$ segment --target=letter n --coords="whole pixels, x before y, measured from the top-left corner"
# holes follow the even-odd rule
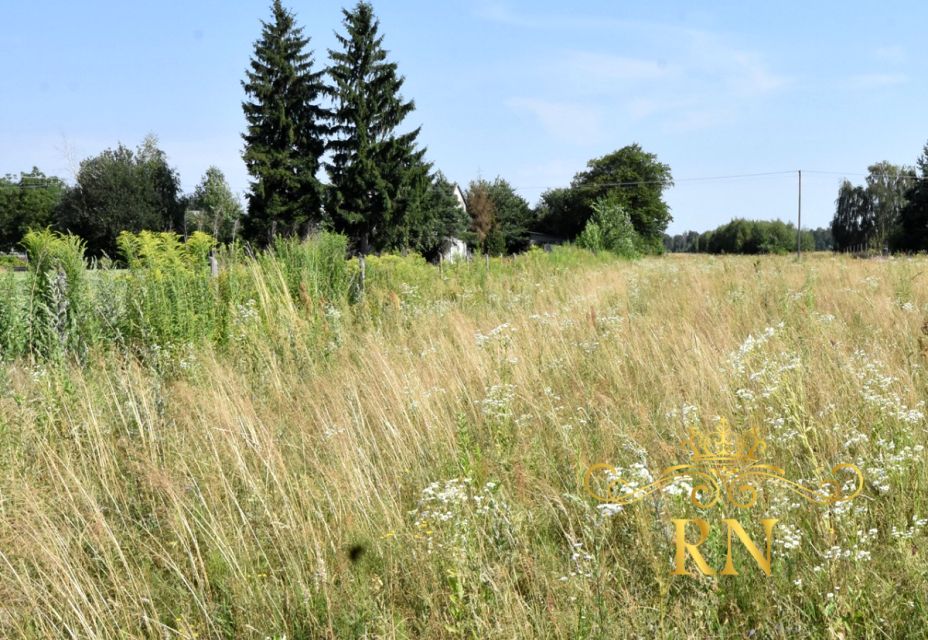
[[[705,575],[715,575],[716,571],[708,565],[698,548],[703,543],[707,540],[710,528],[708,523],[701,519],[672,519],[675,526],[675,542],[676,546],[675,561],[675,569],[671,575],[693,575],[685,569],[686,554],[688,551],[701,573]],[[688,543],[685,539],[686,524],[690,522],[696,524],[700,531],[700,539],[695,543]]]
[[[726,564],[720,575],[738,575],[733,562],[731,549],[732,545],[732,531],[736,535],[743,545],[768,577],[771,573],[773,528],[778,519],[770,518],[761,520],[764,529],[766,540],[766,556],[762,555],[760,551],[737,521],[733,519],[722,520],[728,528]]]

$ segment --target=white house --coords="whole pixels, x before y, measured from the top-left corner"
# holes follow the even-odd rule
[[[465,242],[459,238],[451,237],[446,237],[443,242],[441,253],[441,259],[445,261],[453,261],[459,259],[468,259],[471,255]],[[454,184],[453,190],[459,206],[462,211],[467,212],[465,199],[463,193],[458,185]]]
[[[455,183],[453,189],[454,195],[458,202],[461,209],[466,212],[466,202],[462,191],[457,183]]]

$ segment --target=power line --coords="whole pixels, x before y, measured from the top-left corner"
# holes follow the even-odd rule
[[[601,183],[597,183],[585,185],[561,187],[513,187],[515,191],[532,190],[544,190],[562,188],[574,190],[581,189],[593,190],[605,187],[629,187],[647,185],[662,185],[668,187],[672,187],[682,182],[696,182],[754,178],[759,177],[796,175],[797,170],[788,170],[754,173],[684,178],[674,179],[667,181],[656,180],[650,181],[636,181]],[[920,177],[916,175],[877,173],[841,172],[833,171],[809,170],[802,170],[803,173],[816,175],[861,176],[872,178],[890,178],[895,180],[915,182],[928,181],[928,175]]]
[[[928,176],[924,176],[920,177],[916,175],[902,174],[876,173],[848,172],[823,171],[817,170],[802,170],[808,174],[845,176],[866,177],[885,177],[900,180],[912,180],[919,181],[928,180]]]
[[[791,175],[795,173],[794,169],[785,171],[779,171],[745,174],[741,174],[722,176],[699,177],[678,179],[676,182],[705,181],[731,179],[736,179],[756,177],[780,175]]]
[[[53,178],[30,178],[20,178],[18,182],[12,182],[9,184],[0,184],[0,189],[45,189],[53,187],[64,187],[67,185],[62,180]]]
[[[795,170],[778,171],[742,174],[736,174],[716,176],[707,176],[671,179],[672,180],[650,180],[615,182],[599,182],[594,184],[568,187],[572,189],[585,188],[595,189],[605,187],[617,187],[651,185],[659,185],[672,186],[678,183],[683,182],[715,181],[722,180],[751,178],[769,176],[790,175],[795,174]],[[533,190],[558,188],[549,186],[517,186],[519,187],[512,187],[516,190]]]

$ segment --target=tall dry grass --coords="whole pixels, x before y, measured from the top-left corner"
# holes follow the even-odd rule
[[[319,299],[282,272],[265,269],[254,279],[254,304],[236,306],[228,344],[198,343],[161,359],[95,350],[84,365],[9,363],[0,405],[0,636],[30,638],[332,638],[924,637],[927,615],[925,420],[928,296],[925,258],[870,261],[833,257],[668,257],[621,263],[563,252],[494,262],[488,274],[465,265],[444,272],[396,257],[373,262],[363,300],[318,310]],[[770,456],[795,479],[811,479],[835,462],[854,462],[864,470],[868,486],[850,506],[830,509],[766,496],[750,513],[722,507],[701,515],[681,496],[665,495],[605,516],[583,492],[579,479],[588,464],[606,460],[631,474],[657,470],[682,458],[678,444],[689,426],[720,415],[762,428]],[[739,577],[672,577],[671,517],[704,517],[716,527],[725,515],[739,518],[755,536],[759,517],[778,516],[773,575],[766,578],[745,553],[737,557]],[[725,561],[720,529],[703,547],[716,568]]]

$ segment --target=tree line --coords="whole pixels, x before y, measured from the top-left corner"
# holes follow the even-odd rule
[[[855,185],[846,179],[840,185],[831,226],[836,251],[918,252],[928,250],[928,162],[928,144],[926,144],[914,167],[894,164],[885,161],[870,165],[863,185]]]
[[[471,248],[493,255],[517,253],[530,246],[532,232],[574,241],[592,224],[585,243],[592,248],[610,250],[630,244],[636,252],[662,252],[662,234],[672,216],[662,194],[672,183],[670,168],[635,143],[588,162],[567,187],[547,190],[533,208],[505,178],[472,180],[460,194],[467,206],[461,208],[456,186],[426,159],[427,149],[418,143],[420,128],[403,129],[416,104],[402,96],[404,78],[390,59],[372,5],[363,1],[345,10],[336,48],[327,51],[327,65],[318,65],[309,38],[280,0],[273,0],[270,19],[263,22],[242,86],[246,97],[242,104],[245,120],[243,159],[251,179],[244,208],[217,167],[210,167],[192,194],[182,194],[179,176],[152,134],[133,150],[122,144],[81,162],[72,186],[35,170],[0,181],[0,248],[14,247],[28,230],[47,226],[81,236],[90,255],[117,255],[117,239],[121,231],[173,231],[185,237],[194,231],[206,231],[224,243],[239,239],[264,247],[279,236],[305,237],[319,229],[345,234],[351,253],[414,251],[434,260],[450,238],[464,239]],[[616,229],[622,229],[622,242],[616,242]],[[610,215],[595,214],[606,206]],[[627,218],[627,225],[609,223]]]
[[[779,220],[750,220],[737,218],[710,231],[702,232],[690,231],[672,236],[665,234],[663,238],[665,249],[670,252],[711,253],[716,254],[744,254],[787,253],[797,250],[797,234],[795,225]],[[830,228],[817,228],[810,230],[803,230],[799,237],[801,249],[805,251],[827,251],[833,248]]]
[[[185,237],[196,231],[205,231],[224,243],[238,237],[244,209],[229,187],[223,174],[217,167],[210,167],[192,193],[181,193],[179,174],[169,165],[166,155],[158,146],[157,138],[150,134],[136,149],[120,144],[80,163],[74,185],[70,187],[60,178],[47,176],[37,168],[18,176],[8,175],[0,179],[0,250],[9,251],[17,248],[29,230],[37,230],[49,227],[81,237],[89,256],[117,255],[117,238],[122,231],[173,231]]]

